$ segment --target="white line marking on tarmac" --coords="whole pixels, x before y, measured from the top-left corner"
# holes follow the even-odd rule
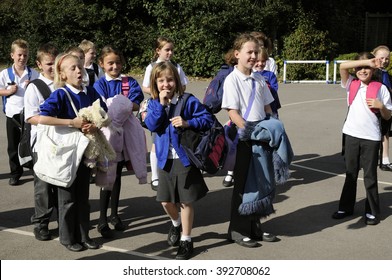
[[[310,170],[313,171],[322,173],[330,175],[332,175],[345,178],[346,177],[345,174],[340,174],[326,171],[309,167],[301,165],[291,163],[291,165],[297,167]],[[392,185],[392,182],[378,181],[379,184],[390,185]],[[363,181],[363,178],[358,177],[358,181],[359,180]]]
[[[171,260],[171,259],[158,256],[155,256],[137,252],[135,251],[131,251],[119,248],[108,246],[103,245],[99,250],[102,250],[110,252],[116,252],[123,253],[135,256],[137,257],[148,258],[156,260]],[[12,229],[3,227],[0,226],[0,231],[8,232],[17,234],[21,235],[34,237],[34,234],[30,232],[25,231],[16,229]],[[59,241],[59,237],[52,240]]]
[[[346,98],[338,98],[334,99],[328,99],[316,100],[312,100],[300,102],[286,104],[282,105],[282,107],[286,107],[295,105],[299,105],[311,103],[322,102],[335,101],[346,100]]]

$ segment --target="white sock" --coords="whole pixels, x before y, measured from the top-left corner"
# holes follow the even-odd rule
[[[150,158],[151,174],[152,178],[150,179],[153,181],[158,179],[158,169],[156,153],[154,152],[150,152]]]
[[[182,235],[180,239],[182,241],[186,241],[190,242],[191,240],[191,236]]]
[[[382,161],[382,165],[383,164],[387,165],[390,164],[390,162],[389,157],[383,157]]]
[[[181,216],[179,215],[177,220],[172,220],[174,219],[171,220],[173,225],[176,227],[180,226],[181,224]]]
[[[227,171],[227,175],[233,175],[233,171]]]

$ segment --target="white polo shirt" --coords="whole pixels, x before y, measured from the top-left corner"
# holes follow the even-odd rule
[[[150,87],[150,78],[152,71],[153,67],[153,63],[150,63],[147,67],[145,72],[143,81],[142,86],[145,87]],[[181,84],[184,86],[188,84],[188,79],[185,74],[181,66],[177,63],[176,67],[178,71],[180,78]],[[162,61],[158,59],[156,62],[157,63],[162,62]]]
[[[263,120],[266,116],[264,106],[269,104],[274,101],[270,91],[264,79],[260,74],[252,72],[250,76],[244,74],[235,67],[233,71],[227,76],[224,82],[223,88],[222,109],[231,109],[238,110],[243,117],[247,109],[252,90],[252,80],[255,80],[256,91],[255,92],[255,98],[247,119],[249,121],[258,121]]]
[[[353,137],[375,141],[381,141],[381,134],[379,121],[377,117],[368,107],[366,100],[366,94],[367,86],[361,82],[361,85],[349,109],[346,120],[344,124],[342,132],[347,135],[353,136]],[[387,88],[383,84],[377,94],[377,99],[381,101],[385,105],[387,109],[392,110],[392,106],[390,94]],[[350,85],[353,80],[351,75],[347,81],[346,85],[342,84],[340,85],[347,90],[347,103],[348,101],[349,89]]]
[[[31,117],[39,115],[40,111],[40,105],[45,101],[41,93],[38,89],[35,84],[29,84],[26,89],[24,97],[25,111],[25,121]],[[54,86],[53,81],[50,80],[45,77],[41,74],[40,73],[39,79],[43,80],[48,86],[52,93],[54,90]],[[36,126],[32,124],[31,129],[31,136],[30,140],[33,144],[36,138]]]

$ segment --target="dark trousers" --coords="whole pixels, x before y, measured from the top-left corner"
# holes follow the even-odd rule
[[[237,147],[236,161],[234,171],[234,184],[231,203],[231,213],[228,234],[228,239],[235,240],[239,240],[245,237],[253,238],[258,237],[262,234],[260,226],[260,216],[256,215],[239,215],[238,209],[241,203],[250,164],[252,153],[252,147],[251,142],[239,141]]]
[[[111,216],[117,216],[118,214],[119,199],[120,199],[121,184],[122,170],[126,162],[122,161],[118,162],[117,166],[116,177],[112,190],[100,190],[100,213],[99,224],[106,224],[107,222],[107,212],[109,204],[109,200],[110,201],[111,207]]]
[[[38,178],[34,172],[34,199],[35,211],[31,219],[32,224],[36,227],[41,229],[42,228],[47,228],[54,208],[58,209],[57,192],[57,187],[46,182]],[[37,160],[37,153],[33,152],[33,156],[34,164]]]
[[[339,210],[349,212],[353,212],[356,198],[357,184],[358,174],[361,167],[363,168],[364,178],[364,183],[366,191],[365,213],[371,214],[377,217],[380,213],[377,175],[377,165],[380,145],[380,141],[374,141],[357,138],[345,135],[345,155],[346,177],[339,203]]]
[[[7,149],[9,160],[10,174],[12,178],[18,179],[22,176],[23,172],[23,168],[20,164],[18,156],[18,145],[20,141],[21,135],[20,118],[20,114],[16,114],[12,118],[6,117],[6,126],[8,146]]]
[[[84,242],[89,239],[90,207],[89,201],[90,175],[91,169],[84,165],[82,160],[78,169],[76,178],[72,185],[68,188],[58,187],[59,226],[59,238],[61,244],[66,245],[82,242]]]

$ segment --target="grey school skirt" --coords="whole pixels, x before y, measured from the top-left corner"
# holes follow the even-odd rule
[[[186,203],[190,203],[198,200],[205,196],[209,190],[205,182],[200,170],[193,166],[184,167],[180,159],[168,159],[166,164],[163,170],[159,169],[158,173],[159,183],[156,200],[159,202]]]

